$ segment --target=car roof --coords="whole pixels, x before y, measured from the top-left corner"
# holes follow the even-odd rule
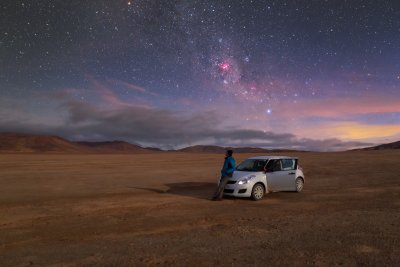
[[[265,156],[261,156],[251,157],[248,159],[260,159],[264,160],[271,159],[297,159],[297,157],[281,156],[274,156],[276,155],[272,156],[273,155],[269,156],[267,155]]]

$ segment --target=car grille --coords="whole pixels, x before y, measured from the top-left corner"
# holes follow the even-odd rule
[[[227,184],[235,184],[237,182],[233,180],[228,180]]]
[[[233,193],[234,191],[234,189],[224,189],[224,193]]]

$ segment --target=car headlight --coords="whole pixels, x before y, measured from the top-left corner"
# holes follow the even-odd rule
[[[250,175],[250,176],[243,178],[238,181],[238,184],[243,185],[241,184],[246,184],[252,179],[256,177],[255,175]]]

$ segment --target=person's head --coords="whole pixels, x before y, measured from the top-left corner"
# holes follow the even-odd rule
[[[227,158],[228,157],[233,155],[233,150],[227,150],[226,153]]]

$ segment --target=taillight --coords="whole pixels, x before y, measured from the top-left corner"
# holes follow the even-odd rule
[[[301,171],[303,171],[302,167],[298,166],[298,169]]]

